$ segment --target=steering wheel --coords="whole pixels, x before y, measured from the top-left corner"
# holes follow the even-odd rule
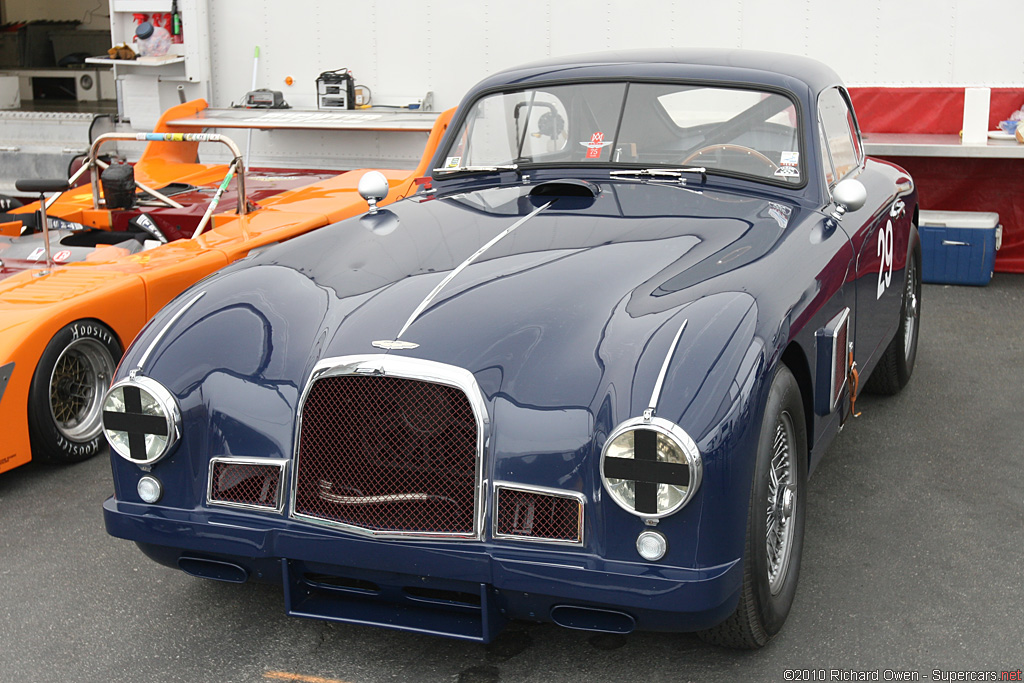
[[[689,163],[694,159],[706,153],[720,151],[726,151],[741,152],[766,164],[772,173],[779,169],[779,166],[769,158],[757,150],[744,146],[733,144],[714,144],[699,149],[684,159],[681,163],[684,165]]]

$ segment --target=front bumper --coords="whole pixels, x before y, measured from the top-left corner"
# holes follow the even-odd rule
[[[288,614],[490,642],[508,619],[551,621],[571,628],[624,633],[634,630],[686,631],[707,628],[725,619],[734,610],[742,580],[742,560],[700,569],[661,566],[647,563],[611,561],[582,551],[559,550],[523,543],[472,543],[389,541],[354,536],[278,518],[266,519],[234,511],[167,509],[109,499],[103,505],[108,534],[137,542],[142,551],[157,562],[206,578],[233,581],[257,580],[282,583]]]

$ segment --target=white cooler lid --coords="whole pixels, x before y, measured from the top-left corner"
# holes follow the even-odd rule
[[[921,210],[919,214],[921,226],[963,228],[994,229],[999,223],[999,214],[994,212],[939,211],[935,210]]]

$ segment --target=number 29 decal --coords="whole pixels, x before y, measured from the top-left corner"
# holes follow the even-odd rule
[[[884,229],[878,232],[876,255],[880,258],[876,295],[876,299],[880,299],[883,294],[890,285],[892,279],[894,251],[894,237],[892,219],[897,218],[905,214],[905,204],[901,199],[897,199],[890,210],[890,217]]]

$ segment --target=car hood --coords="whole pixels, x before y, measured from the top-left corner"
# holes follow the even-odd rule
[[[525,185],[398,202],[391,209],[334,224],[235,264],[183,295],[179,302],[201,297],[180,319],[171,321],[182,305],[167,307],[141,336],[122,365],[123,374],[153,345],[144,370],[180,395],[194,389],[230,391],[264,386],[268,405],[253,403],[232,420],[277,423],[269,415],[294,415],[300,394],[316,362],[353,355],[393,353],[471,370],[494,411],[507,413],[506,422],[533,423],[545,411],[579,411],[579,436],[589,435],[610,393],[616,420],[645,409],[673,338],[686,320],[685,351],[676,355],[669,381],[724,372],[726,386],[746,366],[755,340],[756,299],[735,274],[773,249],[799,209],[795,206],[726,192],[695,192],[685,187],[627,182],[602,184],[595,197],[540,196]],[[710,382],[674,394],[670,418],[681,416]],[[707,432],[722,401],[717,397],[706,409],[692,428]],[[293,419],[282,417],[276,442],[287,453]],[[379,347],[397,339],[411,346],[398,351]],[[525,411],[534,417],[518,420],[510,415]]]

